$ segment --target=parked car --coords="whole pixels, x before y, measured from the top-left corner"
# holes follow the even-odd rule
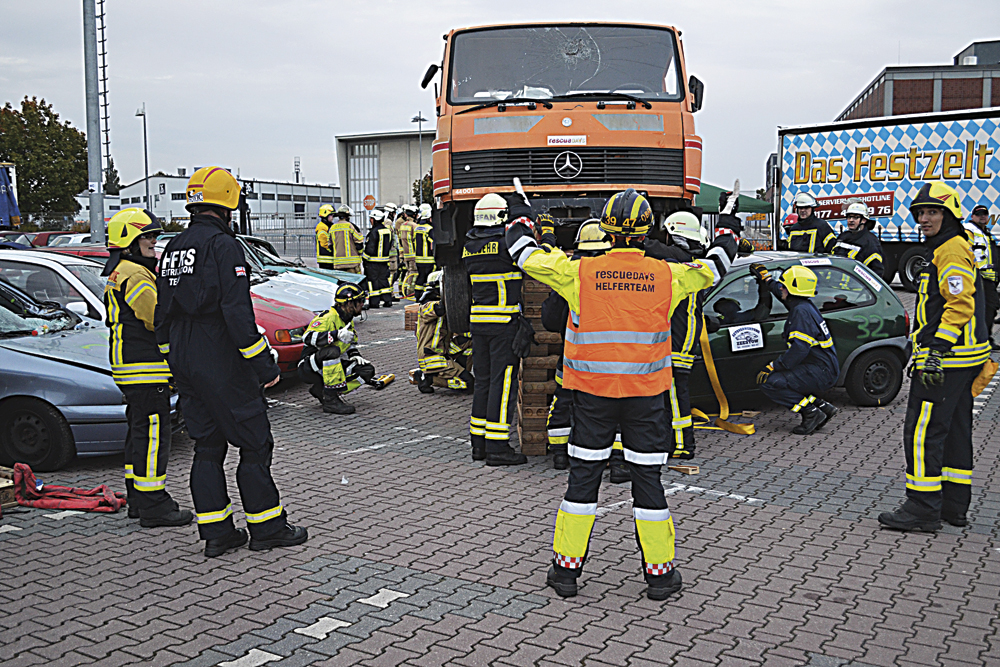
[[[112,379],[109,357],[108,329],[87,326],[76,314],[53,302],[41,303],[0,279],[0,464],[8,466],[20,461],[39,471],[58,470],[77,456],[95,456],[122,452],[128,428],[122,394]],[[183,425],[177,406],[177,395],[171,397],[171,424],[175,432]]]
[[[106,246],[100,244],[87,243],[83,244],[63,245],[48,246],[39,250],[45,252],[57,253],[65,255],[71,255],[93,259],[104,264],[109,256],[109,252]]]
[[[836,386],[845,388],[852,401],[859,406],[887,405],[896,397],[902,385],[903,371],[911,353],[909,338],[909,314],[890,286],[860,263],[846,258],[785,252],[761,252],[737,260],[721,283],[706,298],[704,313],[719,320],[720,328],[708,338],[722,388],[732,407],[761,403],[764,399],[756,383],[756,375],[766,364],[780,356],[788,348],[782,338],[787,310],[777,298],[773,299],[770,309],[755,309],[759,302],[757,282],[749,273],[749,264],[759,261],[776,278],[789,266],[800,264],[810,267],[818,276],[817,296],[812,300],[827,322],[834,340],[841,369]],[[693,405],[714,405],[715,400],[703,359],[699,355],[691,376],[691,395]]]
[[[44,247],[48,245],[52,239],[62,235],[74,234],[73,232],[65,231],[42,231],[40,232],[36,232],[26,233],[33,247]]]
[[[46,247],[54,247],[72,245],[90,244],[91,236],[89,233],[75,233],[60,235],[50,239]]]
[[[14,230],[15,231],[4,231],[0,232],[0,241],[11,243],[16,243],[24,246],[31,247],[31,240],[26,233]]]
[[[253,259],[261,265],[262,269],[272,270],[281,273],[289,272],[304,275],[339,284],[345,282],[358,284],[365,280],[364,275],[342,271],[310,267],[299,262],[290,260],[280,257],[273,245],[264,239],[241,235],[237,237],[241,242],[248,256],[253,255]]]

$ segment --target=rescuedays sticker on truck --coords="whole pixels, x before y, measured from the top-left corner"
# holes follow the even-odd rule
[[[587,135],[549,135],[547,138],[547,146],[583,146],[587,145]]]

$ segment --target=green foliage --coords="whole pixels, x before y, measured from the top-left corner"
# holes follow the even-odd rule
[[[425,203],[431,203],[433,200],[433,191],[431,173],[429,170],[422,180],[423,182],[423,197],[422,201]],[[412,186],[413,203],[416,205],[421,201],[419,197],[420,191],[420,179],[413,181]]]
[[[758,188],[756,191],[756,199],[764,201],[766,201],[765,197],[766,191],[764,188]]]
[[[109,163],[105,171],[104,192],[108,195],[119,195],[121,186],[119,175],[114,164],[113,158],[109,158]]]
[[[8,161],[17,165],[19,206],[22,213],[75,213],[80,208],[74,196],[87,189],[87,143],[85,135],[67,122],[59,122],[59,116],[45,100],[24,97],[19,111],[8,102],[0,111],[0,161]]]
[[[175,220],[165,221],[161,220],[161,224],[165,232],[179,232],[183,231],[187,228],[179,222]]]

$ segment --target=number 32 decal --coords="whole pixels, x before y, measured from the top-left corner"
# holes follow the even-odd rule
[[[881,332],[885,323],[883,318],[877,315],[870,315],[866,316],[860,315],[855,315],[850,319],[857,323],[859,331],[858,339],[861,340],[872,338],[876,339],[881,338],[888,338],[888,333]]]

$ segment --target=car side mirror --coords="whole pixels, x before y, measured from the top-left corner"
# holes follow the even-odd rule
[[[425,90],[427,86],[439,70],[440,69],[438,65],[432,63],[428,68],[421,82],[421,88]]]
[[[702,107],[704,91],[704,83],[692,74],[689,79],[688,86],[689,91],[692,95],[691,108],[692,113],[699,111]]]
[[[81,317],[88,317],[89,309],[88,305],[84,302],[80,301],[69,302],[65,307],[66,309]]]

